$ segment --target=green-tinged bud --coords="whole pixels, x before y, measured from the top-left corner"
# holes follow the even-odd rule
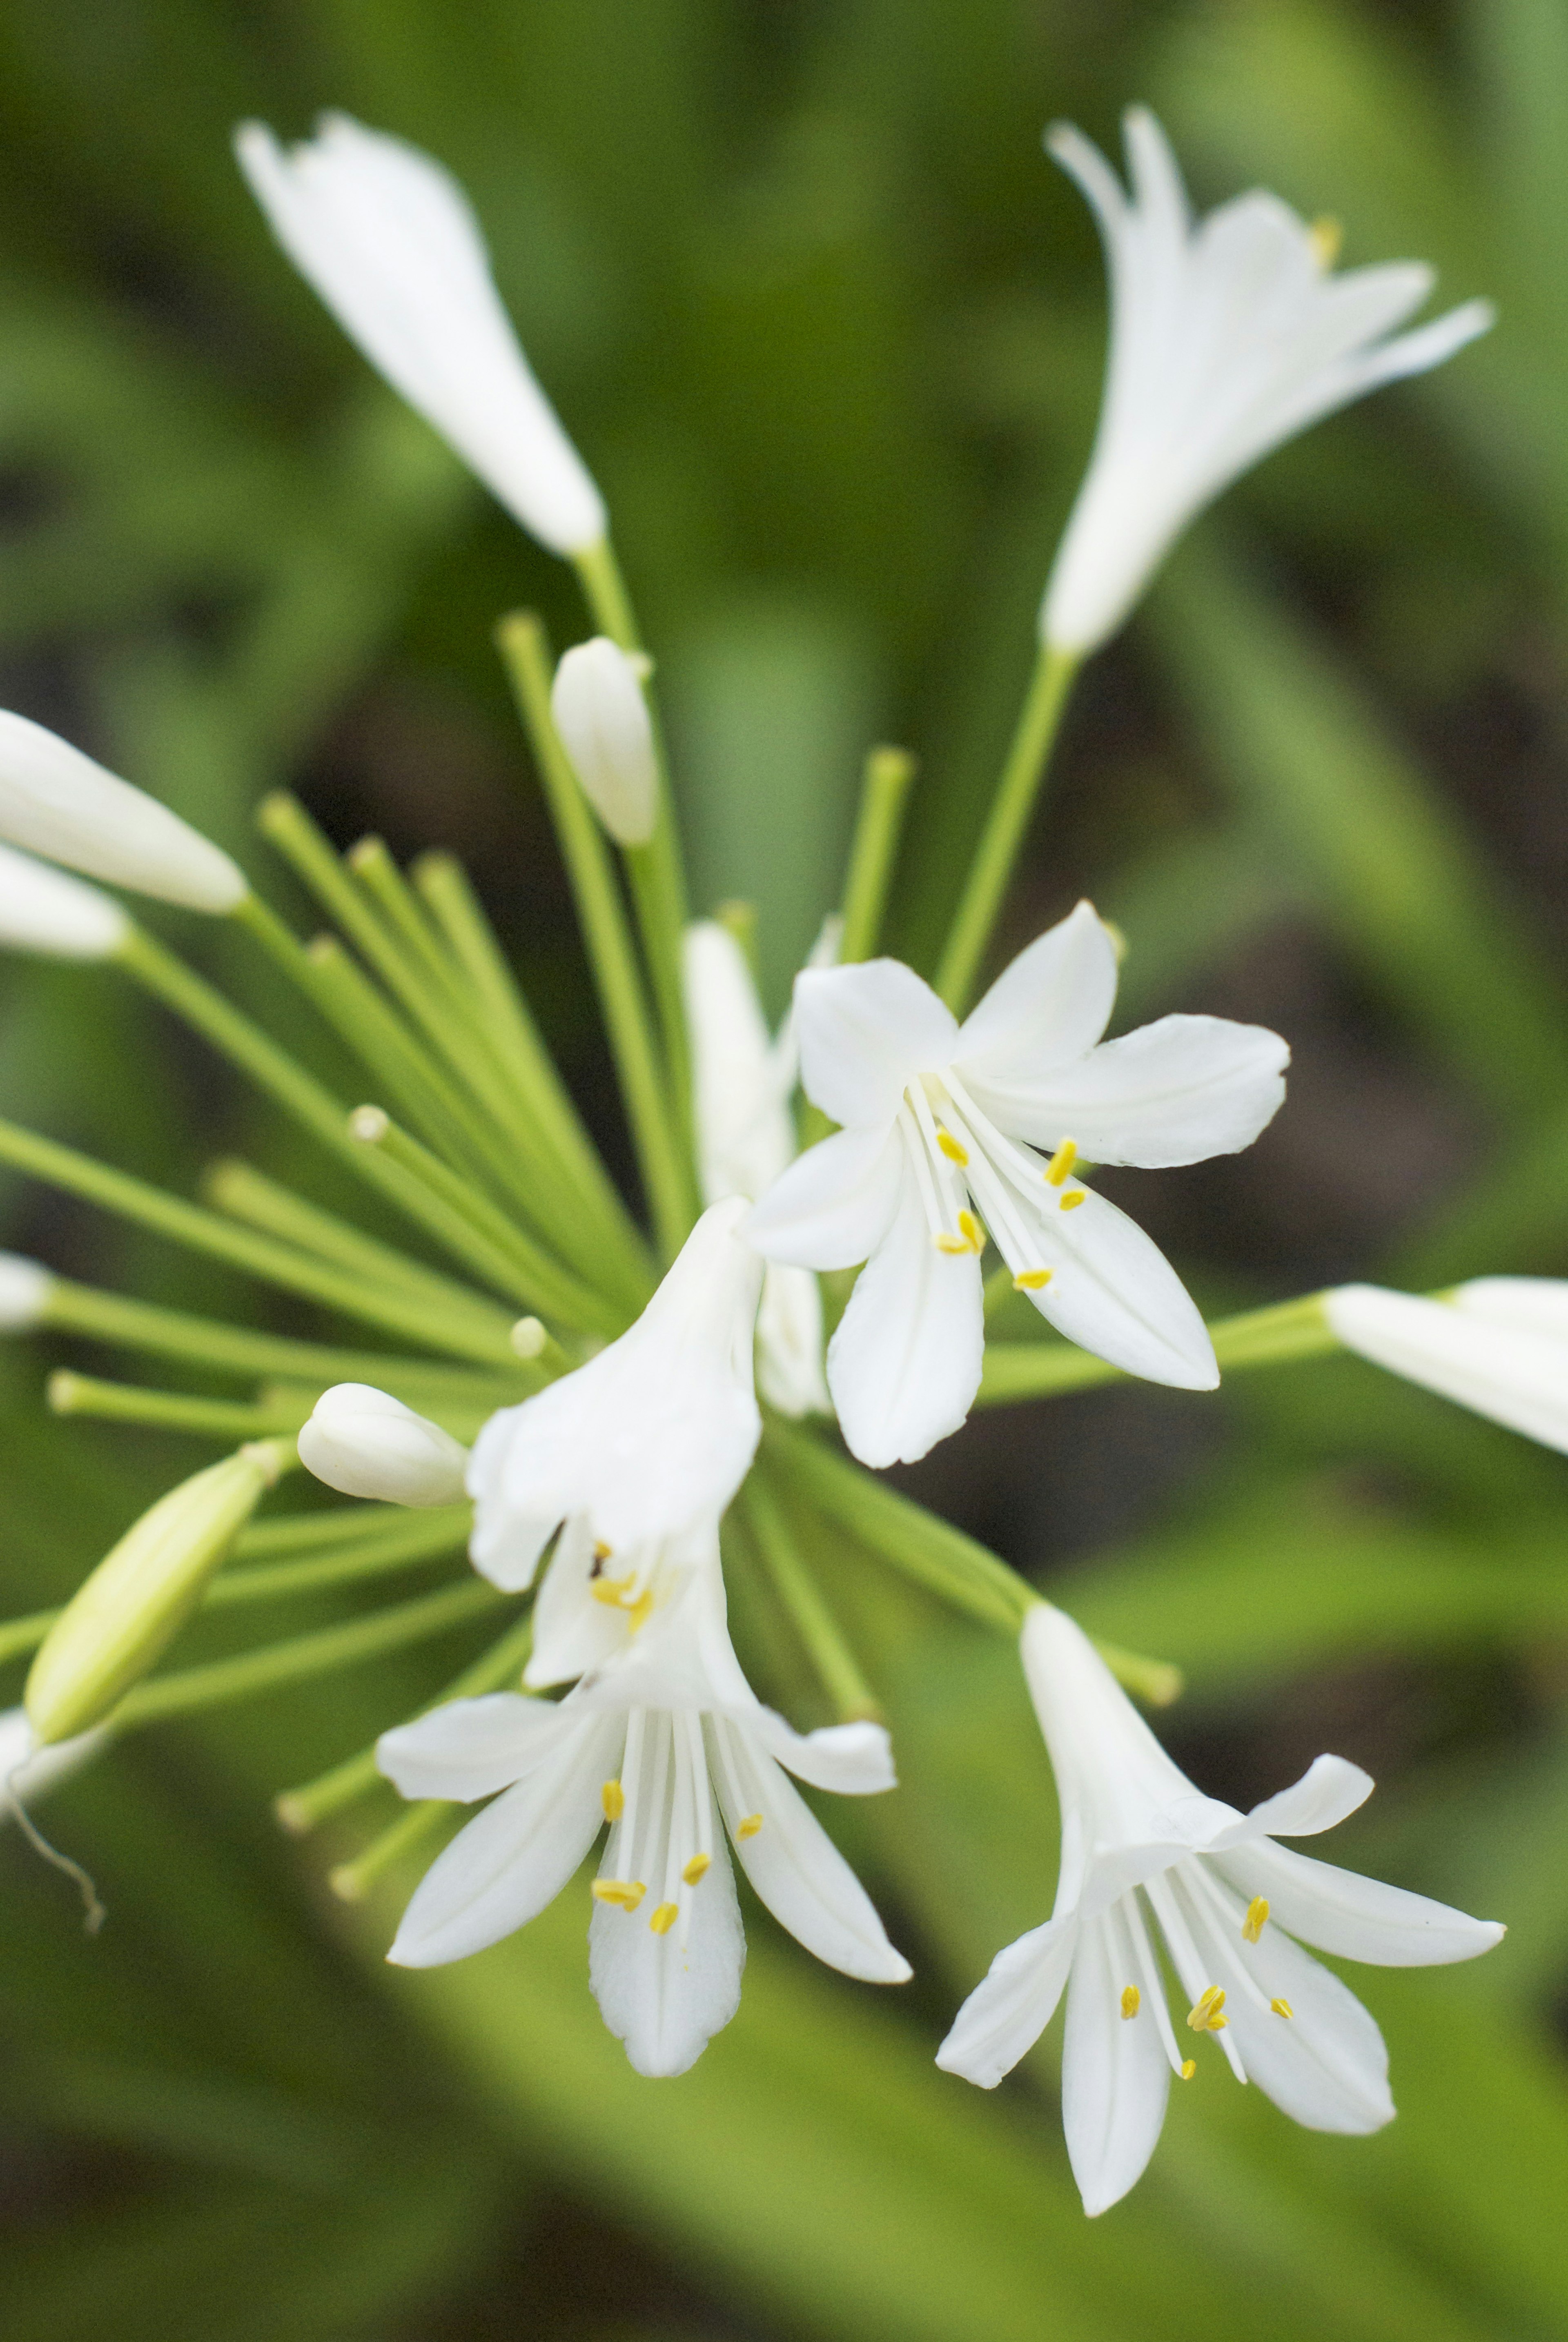
[[[125,1691],[149,1670],[199,1601],[213,1573],[291,1456],[288,1440],[253,1442],[170,1491],[140,1518],[84,1583],[49,1632],[34,1662],[24,1694],[27,1715],[40,1745],[56,1743],[85,1730],[104,1718]]]
[[[657,768],[651,724],[636,660],[606,637],[600,636],[568,650],[558,664],[551,696],[554,724],[584,791],[610,836],[624,847],[645,845],[654,834],[658,810]]]

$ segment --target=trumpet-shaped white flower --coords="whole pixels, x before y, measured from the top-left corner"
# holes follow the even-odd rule
[[[797,1156],[797,1141],[789,1103],[798,1071],[792,1018],[775,1041],[770,1036],[744,951],[733,934],[717,921],[690,925],[684,938],[683,976],[694,1070],[694,1100],[699,1169],[704,1197],[711,1202],[736,1195],[756,1201]],[[764,1397],[792,1417],[831,1408],[823,1370],[823,1325],[820,1292],[814,1274],[804,1267],[771,1263],[764,1276],[757,1324],[757,1375]]]
[[[1253,2080],[1288,2115],[1308,2127],[1353,2135],[1375,2130],[1393,2117],[1385,2049],[1376,2024],[1346,1987],[1300,1947],[1299,1939],[1338,1957],[1384,1966],[1423,1966],[1468,1959],[1494,1946],[1504,1930],[1424,1897],[1285,1850],[1273,1839],[1323,1832],[1359,1807],[1374,1785],[1359,1767],[1322,1755],[1298,1783],[1243,1814],[1200,1793],[1166,1755],[1081,1631],[1063,1613],[1043,1605],[1030,1613],[1020,1638],[1025,1672],[1056,1775],[1062,1816],[1062,1858],[1054,1917],[1003,1951],[963,2007],[938,2055],[939,2065],[987,2088],[995,2086],[1039,2037],[1067,1991],[1062,2097],[1068,2153],[1088,2214],[1119,2201],[1145,2169],[1163,2125],[1171,2074],[1190,2078],[1199,2041],[1211,2036],[1240,2081]],[[1187,2014],[1174,2027],[1154,1939],[1161,1938]]]
[[[61,958],[91,961],[112,958],[126,939],[131,926],[125,913],[109,896],[29,856],[0,845],[0,946]]]
[[[231,912],[249,892],[246,879],[229,856],[158,801],[111,773],[46,728],[13,712],[0,712],[0,839],[111,884],[216,916]],[[25,892],[20,873],[12,873],[6,891],[19,907]],[[86,914],[79,904],[74,919],[77,935],[85,934]],[[105,934],[105,906],[94,932]],[[62,948],[40,943],[33,948]]]
[[[462,189],[438,163],[414,147],[334,112],[322,117],[315,138],[285,151],[264,125],[248,123],[235,135],[239,163],[282,247],[372,365],[449,444],[516,518],[548,547],[562,555],[583,552],[605,536],[605,512],[597,489],[527,364],[494,285],[482,232]]]
[[[1568,1280],[1497,1276],[1469,1281],[1441,1301],[1363,1285],[1337,1288],[1323,1296],[1324,1316],[1339,1340],[1366,1359],[1547,1446],[1568,1454]]]
[[[601,636],[570,648],[558,663],[552,691],[552,716],[583,789],[609,835],[623,846],[642,846],[652,837],[657,817],[657,774],[651,722],[636,663],[612,640]]]
[[[505,1693],[451,1704],[381,1738],[377,1761],[406,1797],[494,1800],[439,1857],[412,1898],[388,1957],[402,1966],[432,1967],[481,1950],[534,1917],[566,1886],[606,1822],[610,1832],[593,1891],[589,1976],[605,2021],[642,2074],[684,2072],[737,2008],[745,1947],[725,1834],[763,1903],[809,1949],[830,1965],[869,1982],[898,1983],[910,1975],[856,1878],[787,1778],[787,1771],[823,1788],[869,1795],[894,1786],[885,1731],[864,1722],[800,1735],[754,1698],[728,1640],[715,1528],[710,1521],[667,1545],[635,1607],[595,1601],[605,1566],[586,1542],[563,1540],[539,1598],[560,1624],[593,1613],[613,1629],[614,1647],[558,1704]]]
[[[1049,150],[1076,181],[1097,215],[1112,284],[1110,353],[1099,428],[1091,461],[1054,564],[1042,613],[1042,634],[1052,647],[1082,656],[1115,631],[1182,528],[1233,480],[1287,438],[1384,383],[1436,366],[1492,325],[1491,305],[1474,300],[1403,335],[1393,332],[1429,295],[1434,275],[1423,263],[1398,262],[1331,275],[1336,233],[1325,225],[1308,226],[1277,196],[1254,189],[1193,224],[1177,163],[1155,117],[1137,107],[1124,116],[1130,196],[1101,153],[1073,126],[1059,124],[1046,135]]]
[[[416,1507],[434,1507],[462,1501],[469,1451],[442,1428],[386,1393],[368,1385],[350,1383],[335,1386],[323,1394],[297,1439],[299,1460],[318,1479],[343,1494]]]
[[[914,1460],[964,1421],[981,1378],[984,1334],[980,1256],[986,1225],[1020,1288],[1060,1332],[1130,1373],[1186,1388],[1213,1388],[1219,1377],[1206,1328],[1174,1270],[1136,1226],[1074,1176],[1075,1160],[1151,1166],[1189,1163],[1248,1146],[1281,1105],[1288,1048],[1273,1032],[1211,1017],[1174,1016],[1104,1044],[1116,982],[1115,949],[1092,906],[1084,903],[1019,956],[961,1026],[920,977],[892,959],[801,975],[794,989],[805,1094],[844,1127],[792,1165],[754,1212],[748,1232],[768,1257],[828,1270],[868,1260],[828,1351],[827,1379],[847,1444],[871,1466]]]
[[[0,1331],[12,1332],[25,1331],[39,1324],[45,1317],[56,1280],[53,1273],[30,1257],[0,1252]]]
[[[477,1506],[471,1556],[482,1574],[511,1591],[529,1586],[544,1547],[564,1522],[575,1520],[622,1571],[635,1556],[704,1518],[716,1520],[745,1475],[760,1435],[751,1352],[763,1263],[735,1232],[748,1206],[736,1197],[705,1211],[637,1323],[584,1366],[487,1422],[471,1454],[466,1486]]]

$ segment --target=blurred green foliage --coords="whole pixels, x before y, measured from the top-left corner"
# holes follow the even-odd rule
[[[1345,224],[1347,260],[1430,255],[1450,296],[1491,292],[1503,323],[1453,365],[1323,426],[1233,493],[1086,683],[1009,917],[1015,941],[1086,887],[1131,934],[1127,1010],[1213,1005],[1280,1025],[1298,1048],[1296,1100],[1247,1168],[1186,1175],[1166,1236],[1209,1298],[1267,1297],[1326,1276],[1567,1268],[1568,16],[1559,0],[59,0],[0,16],[0,696],[94,747],[250,859],[249,806],[286,777],[335,832],[452,844],[473,861],[591,1116],[611,1131],[583,967],[487,641],[499,609],[536,600],[563,640],[582,625],[565,585],[366,373],[270,245],[227,155],[232,123],[257,112],[291,134],[335,104],[434,148],[472,188],[532,356],[602,482],[670,696],[699,894],[763,897],[762,960],[775,1006],[831,898],[861,754],[880,735],[909,742],[924,766],[894,905],[899,947],[931,954],[1026,676],[1034,606],[1094,427],[1104,300],[1091,225],[1037,143],[1056,113],[1107,140],[1132,96],[1161,109],[1204,200],[1257,178]],[[391,1902],[345,1919],[266,1818],[269,1795],[357,1746],[461,1663],[444,1648],[130,1746],[53,1808],[112,1908],[91,1945],[60,1882],[11,1841],[0,1863],[0,2283],[7,2342],[69,2342],[105,2321],[128,2342],[351,2342],[351,2337],[836,2336],[916,2342],[1522,2342],[1567,2333],[1568,1604],[1562,1462],[1347,1362],[1295,1367],[1209,1405],[1118,1392],[975,1426],[920,1484],[1059,1586],[1086,1626],[1180,1661],[1192,1691],[1162,1728],[1216,1793],[1261,1796],[1325,1745],[1366,1762],[1383,1785],[1344,1856],[1513,1923],[1509,1945],[1474,1971],[1363,1979],[1392,2044],[1400,2121],[1368,2142],[1312,2137],[1205,2068],[1132,2199],[1089,2227],[1061,2152],[1048,2043],[994,2100],[934,2072],[938,2030],[999,1944],[1046,1911],[1054,1858],[1049,1781],[1010,1653],[938,1616],[850,1548],[822,1557],[892,1712],[905,1787],[852,1820],[854,1844],[920,1975],[900,1997],[845,1987],[756,1924],[743,2014],[681,2081],[639,2083],[596,2018],[574,1900],[477,1962],[414,1978],[382,1968]],[[8,968],[0,1051],[7,1113],[176,1182],[232,1144],[293,1168],[291,1148],[112,982]],[[5,1356],[7,1606],[55,1596],[192,1456],[192,1443],[50,1424],[34,1355]],[[232,1295],[219,1275],[8,1187],[7,1242],[185,1304]],[[754,1586],[734,1606],[767,1690],[806,1720],[813,1696]]]

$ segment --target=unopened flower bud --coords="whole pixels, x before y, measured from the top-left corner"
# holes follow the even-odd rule
[[[468,1451],[451,1436],[386,1393],[364,1384],[344,1383],[324,1393],[297,1439],[300,1460],[315,1477],[343,1494],[416,1507],[440,1506],[463,1499]]]
[[[42,1321],[56,1280],[45,1267],[26,1256],[0,1251],[0,1332],[18,1332],[29,1329]]]
[[[657,815],[657,778],[651,724],[635,662],[607,637],[599,636],[566,651],[558,665],[552,694],[554,721],[586,796],[610,836],[621,846],[642,846],[652,836]]]
[[[280,1441],[254,1442],[171,1490],[141,1517],[92,1573],[55,1623],[34,1660],[25,1688],[25,1711],[40,1744],[55,1744],[83,1732],[104,1718],[126,1689],[146,1673],[198,1603],[210,1578],[265,1492],[275,1484],[287,1451]]]
[[[67,959],[92,961],[111,958],[125,940],[131,924],[122,907],[107,895],[29,856],[0,845],[0,946]]]
[[[0,712],[0,838],[94,877],[211,915],[228,914],[246,896],[247,881],[229,856],[161,803],[114,775],[49,730],[14,712]]]

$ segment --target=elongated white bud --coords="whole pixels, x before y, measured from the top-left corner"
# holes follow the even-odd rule
[[[315,1477],[342,1493],[418,1508],[458,1503],[464,1496],[467,1450],[448,1434],[389,1395],[371,1386],[345,1382],[325,1392],[297,1439],[300,1460]]]
[[[462,190],[443,166],[416,148],[335,113],[322,116],[315,137],[285,151],[264,125],[246,123],[235,135],[240,165],[282,247],[371,364],[448,443],[515,517],[545,545],[562,555],[585,551],[606,535],[606,513],[596,487],[532,373],[495,289],[481,230]]]
[[[32,1258],[6,1252],[0,1252],[0,1332],[18,1332],[29,1329],[42,1321],[56,1280],[51,1272]]]
[[[113,898],[45,864],[0,844],[0,946],[65,959],[95,961],[112,957],[124,942],[131,926],[125,912]]]
[[[87,1578],[53,1626],[34,1661],[25,1686],[25,1712],[40,1744],[63,1742],[101,1722],[125,1690],[147,1672],[199,1601],[208,1581],[265,1493],[275,1484],[286,1452],[280,1441],[252,1443],[170,1491],[139,1519]]]
[[[1568,1291],[1556,1280],[1482,1279],[1458,1289],[1452,1303],[1363,1285],[1339,1287],[1323,1296],[1323,1315],[1343,1346],[1384,1368],[1554,1449],[1568,1453]]]
[[[644,845],[653,834],[657,814],[657,779],[651,725],[636,665],[614,643],[602,636],[568,650],[558,664],[552,694],[553,718],[584,793],[609,835],[621,846]]]
[[[101,1729],[95,1729],[47,1746],[41,1746],[25,1708],[18,1706],[0,1713],[0,1825],[10,1817],[17,1801],[27,1804],[76,1771],[104,1744],[108,1736]]]
[[[96,878],[202,912],[221,916],[234,909],[249,891],[245,876],[226,854],[155,798],[116,776],[52,732],[15,712],[0,711],[0,838]]]

